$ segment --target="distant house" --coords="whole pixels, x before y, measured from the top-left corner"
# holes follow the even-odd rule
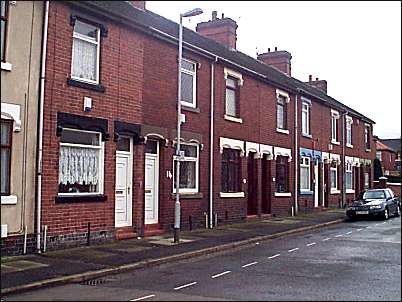
[[[389,181],[394,182],[400,182],[400,139],[387,139],[385,140],[378,138],[376,140],[376,158],[380,160],[383,173],[388,179]]]
[[[394,166],[394,170],[395,170],[399,171],[399,175],[400,175],[401,167],[401,138],[397,138],[395,139],[381,139],[381,142],[387,146],[395,151],[396,151],[396,156]]]

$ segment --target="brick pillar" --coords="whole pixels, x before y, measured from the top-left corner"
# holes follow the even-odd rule
[[[144,190],[145,180],[145,144],[134,145],[133,182],[133,224],[136,228],[137,234],[139,236],[144,236],[145,208],[145,194]]]

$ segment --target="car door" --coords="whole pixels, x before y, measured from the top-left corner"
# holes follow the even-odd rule
[[[384,191],[386,198],[386,203],[388,207],[390,215],[396,211],[395,203],[395,199],[391,194],[390,190],[386,189]]]

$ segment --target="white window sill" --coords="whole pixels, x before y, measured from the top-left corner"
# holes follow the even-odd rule
[[[346,189],[346,193],[348,194],[351,193],[355,193],[355,190],[353,189]]]
[[[17,204],[17,196],[15,195],[10,195],[6,196],[1,196],[1,204],[4,205],[12,205]]]
[[[276,192],[274,194],[275,197],[290,197],[292,196],[291,192],[284,193],[280,193]]]
[[[364,151],[368,152],[371,152],[371,149],[367,149]]]
[[[276,128],[276,130],[277,132],[289,135],[289,130],[285,129]]]
[[[187,102],[185,101],[181,101],[181,105],[185,107],[195,109],[196,107],[195,101],[194,103]]]
[[[220,192],[220,197],[225,198],[241,198],[245,197],[245,193],[243,192],[234,192],[232,193]]]
[[[336,145],[340,145],[340,142],[332,140],[331,139],[331,143]]]
[[[302,133],[302,136],[308,138],[312,138],[312,135],[310,134]]]
[[[243,120],[240,118],[230,116],[225,114],[224,117],[224,119],[230,121],[238,123],[243,123]]]
[[[339,194],[342,192],[340,190],[334,189],[331,188],[331,192],[329,193],[334,194]]]
[[[351,148],[353,148],[353,145],[349,144],[346,144],[346,147]]]
[[[1,70],[10,71],[12,70],[12,64],[7,62],[1,62]]]

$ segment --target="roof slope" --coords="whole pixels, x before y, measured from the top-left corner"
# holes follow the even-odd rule
[[[183,29],[183,40],[190,44],[203,49],[220,57],[233,62],[265,77],[265,79],[282,87],[287,88],[293,92],[301,89],[308,95],[315,97],[331,106],[349,111],[349,113],[353,114],[366,121],[374,124],[375,122],[362,114],[329,96],[322,91],[285,74],[275,68],[268,65],[237,50],[230,49],[226,46],[208,38],[204,37],[196,32],[186,28]],[[81,4],[94,7],[102,11],[119,16],[134,23],[139,24],[149,29],[156,29],[178,39],[179,24],[150,11],[143,11],[134,7],[125,1],[71,1],[71,4]]]
[[[380,140],[382,143],[395,151],[401,152],[401,139],[399,138],[396,139],[380,139]]]

